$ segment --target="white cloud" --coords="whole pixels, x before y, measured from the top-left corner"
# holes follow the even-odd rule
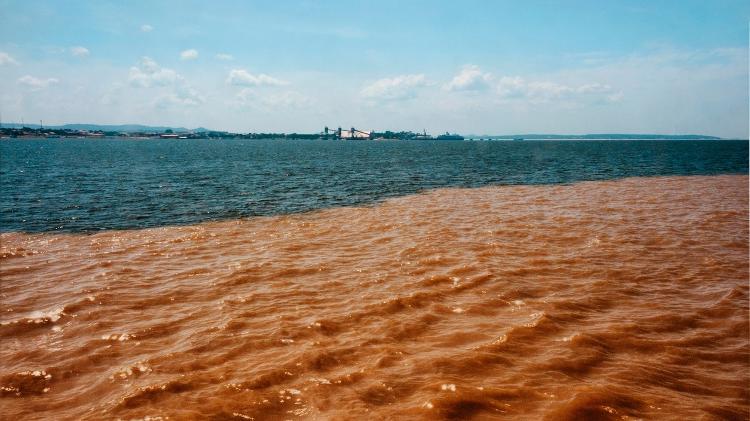
[[[196,106],[204,103],[205,99],[198,91],[189,84],[185,78],[174,70],[162,67],[152,59],[148,57],[143,57],[138,66],[134,66],[130,68],[129,79],[131,86],[142,88],[153,88],[158,89],[154,105],[161,108],[165,108],[173,105],[182,106]]]
[[[70,51],[73,56],[80,57],[85,57],[89,55],[90,53],[88,49],[82,46],[75,46],[70,48]]]
[[[533,100],[546,101],[557,99],[564,99],[570,97],[576,90],[575,88],[548,81],[541,81],[539,82],[530,82],[526,84],[526,89],[525,96]]]
[[[529,82],[520,77],[505,77],[500,78],[496,86],[496,91],[499,97],[503,99],[524,99],[534,103],[547,102],[558,100],[565,100],[574,101],[586,99],[591,100],[598,100],[617,101],[623,97],[622,92],[616,92],[611,86],[594,82],[576,86],[571,86],[549,81],[535,81]]]
[[[622,97],[622,92],[615,92],[611,86],[594,82],[572,86],[548,80],[536,81],[530,81],[518,76],[503,76],[496,80],[490,73],[484,72],[476,65],[466,65],[452,80],[445,85],[446,89],[452,91],[484,91],[494,86],[495,92],[502,100],[522,99],[532,103],[549,102],[558,100],[577,101],[585,99],[616,101]]]
[[[175,93],[175,97],[179,100],[181,105],[197,106],[205,102],[205,98],[195,89],[191,86],[186,83],[183,83],[176,87]]]
[[[147,24],[143,24],[140,28],[141,31],[144,32],[150,32],[154,29],[153,28],[151,25]]]
[[[444,87],[447,89],[453,91],[476,91],[488,89],[492,80],[492,75],[489,73],[482,72],[478,66],[469,64],[464,66],[460,72]]]
[[[224,83],[233,68],[243,68],[240,57],[228,62],[219,62],[214,54],[233,50],[205,51],[194,64],[205,57],[227,68],[218,74],[220,87],[210,72],[183,73],[176,64],[169,68],[148,58],[132,60],[133,69],[112,63],[95,61],[83,66],[63,60],[59,66],[46,70],[20,52],[0,47],[14,57],[0,56],[5,65],[0,67],[0,100],[3,104],[3,115],[14,116],[38,115],[46,120],[54,118],[59,121],[104,121],[116,116],[123,121],[205,127],[241,131],[306,131],[321,124],[345,123],[368,128],[426,130],[430,132],[488,133],[493,134],[533,132],[555,133],[618,132],[697,133],[746,138],[748,108],[747,49],[730,47],[703,51],[667,52],[604,56],[598,65],[570,65],[547,71],[538,69],[532,73],[513,72],[483,65],[480,71],[492,74],[490,88],[483,91],[449,91],[444,87],[463,69],[458,66],[440,80],[427,73],[408,90],[410,77],[394,77],[401,73],[387,74],[364,81],[355,75],[338,72],[272,74],[271,69],[243,67],[256,78],[243,86]],[[295,82],[287,87],[262,86],[260,71],[268,71],[267,75]],[[391,101],[369,101],[358,94],[365,90],[371,98],[407,98],[416,95],[417,100]],[[391,83],[379,83],[369,89],[362,88],[387,75]],[[28,74],[41,80],[20,82],[19,78]],[[63,53],[70,58],[70,42]],[[100,55],[99,50],[92,50],[91,56]],[[15,60],[21,61],[23,67],[13,65]],[[47,78],[56,78],[60,82],[49,82]],[[46,89],[34,87],[48,84]]]
[[[232,69],[226,81],[227,84],[237,86],[280,86],[287,85],[288,82],[263,74],[254,75],[243,69]]]
[[[198,58],[198,51],[194,49],[189,49],[181,52],[180,55],[181,60],[193,60],[197,58]]]
[[[386,78],[380,79],[362,88],[361,95],[367,99],[394,100],[406,99],[415,97],[419,88],[429,84],[423,74],[414,74],[412,75],[402,75],[391,78]]]
[[[234,60],[234,57],[232,55],[224,53],[217,53],[215,57],[220,60],[226,61],[230,61]]]
[[[160,67],[154,60],[148,57],[143,57],[138,66],[134,66],[130,68],[129,81],[133,86],[140,87],[163,86],[172,85],[178,82],[183,82],[184,78],[172,69],[164,68]]]
[[[19,64],[13,57],[8,54],[4,52],[0,52],[0,66],[8,64],[12,64],[17,65]]]
[[[526,83],[523,78],[517,77],[510,77],[504,76],[498,81],[497,88],[497,92],[501,97],[506,98],[514,98],[523,97],[526,92]]]
[[[171,106],[187,106],[191,107],[200,105],[205,102],[205,98],[195,89],[186,85],[175,88],[174,92],[166,93],[157,97],[154,101],[154,106],[161,108],[167,108]]]
[[[59,80],[55,78],[51,78],[43,79],[37,78],[30,75],[26,75],[18,79],[18,83],[27,87],[33,90],[40,90],[46,88],[51,85],[59,82]]]
[[[589,83],[591,84],[582,85],[575,89],[577,93],[586,94],[590,94],[607,93],[611,92],[612,88],[608,85],[604,85],[597,83]]]
[[[280,109],[303,108],[310,107],[312,102],[309,98],[299,93],[294,91],[274,92],[262,94],[250,88],[244,88],[236,94],[237,104],[244,106],[250,106],[259,109]]]

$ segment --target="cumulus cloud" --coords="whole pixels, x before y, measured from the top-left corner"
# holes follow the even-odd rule
[[[149,57],[143,57],[138,65],[130,68],[129,79],[131,86],[142,88],[159,88],[154,104],[159,107],[164,108],[172,105],[187,106],[194,106],[199,105],[205,102],[205,98],[195,89],[191,86],[183,76],[171,69],[162,67]]]
[[[75,46],[70,48],[70,51],[73,56],[78,57],[85,57],[89,55],[90,53],[88,49],[82,46]]]
[[[220,60],[226,61],[230,61],[234,60],[234,57],[232,55],[224,53],[217,53],[215,57]]]
[[[526,93],[527,88],[525,80],[520,77],[510,77],[504,76],[498,81],[497,86],[497,92],[501,97],[506,98],[516,98],[523,97]]]
[[[193,49],[189,49],[181,52],[180,55],[181,60],[192,60],[197,59],[199,54],[197,50]]]
[[[46,88],[51,85],[55,84],[59,82],[59,80],[55,78],[51,78],[43,79],[37,78],[30,75],[26,75],[18,79],[18,83],[27,87],[33,90],[40,90]]]
[[[150,32],[154,29],[153,28],[151,25],[147,24],[143,24],[140,28],[142,32]]]
[[[0,52],[0,66],[8,64],[18,65],[19,64],[13,57],[8,54],[4,52]]]
[[[226,81],[227,84],[237,86],[280,86],[287,85],[288,82],[263,74],[254,75],[243,69],[232,69]]]
[[[450,91],[485,91],[494,88],[494,92],[503,100],[522,99],[536,103],[563,100],[575,101],[585,99],[616,101],[622,97],[622,93],[616,92],[611,86],[595,82],[574,86],[559,83],[551,81],[530,81],[518,76],[504,76],[496,79],[491,73],[483,72],[477,65],[467,65],[443,87]]]
[[[260,109],[282,109],[303,108],[311,106],[312,102],[311,99],[295,91],[274,92],[266,93],[260,93],[251,88],[244,88],[236,94],[237,104],[244,106],[248,106]]]
[[[402,75],[391,78],[386,78],[380,79],[362,88],[361,95],[365,98],[379,100],[395,100],[406,99],[415,97],[419,88],[428,85],[426,77],[422,74],[415,74],[411,75]]]
[[[447,89],[451,91],[475,91],[486,90],[491,86],[492,74],[483,72],[477,65],[465,65],[462,69],[445,87]]]
[[[527,81],[520,77],[506,77],[499,78],[496,88],[496,92],[502,99],[526,99],[533,102],[550,102],[556,100],[566,100],[591,99],[598,100],[617,101],[622,98],[622,92],[616,91],[609,85],[597,83],[596,82],[575,86],[571,86],[549,81]]]
[[[13,57],[8,54],[4,52],[0,52],[0,66],[9,64],[18,65],[19,63]]]
[[[160,67],[154,60],[149,57],[143,57],[138,66],[134,66],[130,68],[129,79],[130,84],[137,87],[165,86],[174,84],[177,82],[182,82],[185,80],[177,72],[171,69]]]
[[[154,101],[154,106],[161,108],[167,108],[171,106],[197,106],[202,104],[205,102],[205,98],[196,90],[188,85],[180,85],[172,92],[165,93],[157,97]]]
[[[525,96],[532,99],[544,101],[569,98],[572,94],[576,92],[575,88],[569,86],[547,81],[540,81],[536,82],[530,82],[526,84]]]
[[[607,93],[611,92],[612,88],[608,85],[604,85],[597,83],[590,83],[592,84],[581,85],[574,90],[579,93],[586,94],[590,94]]]

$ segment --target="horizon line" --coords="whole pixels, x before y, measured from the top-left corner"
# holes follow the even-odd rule
[[[245,132],[215,129],[211,129],[201,126],[193,128],[188,128],[180,126],[164,125],[153,125],[137,123],[106,124],[96,123],[72,123],[52,124],[46,125],[40,120],[41,125],[13,122],[0,122],[0,129],[8,125],[19,126],[36,130],[46,128],[64,128],[64,126],[98,126],[102,127],[133,126],[139,126],[144,128],[161,129],[177,129],[189,131],[201,130],[211,132],[234,133],[240,134],[245,133],[273,133],[296,134],[308,134],[304,131],[279,132],[271,130],[254,131],[250,130]],[[711,137],[729,140],[733,139],[740,140],[748,140],[744,137],[724,137],[711,134],[685,133],[634,132],[598,131],[600,132],[576,133],[554,132],[535,132],[496,134],[482,133],[469,133],[463,136],[478,137],[501,137],[524,136],[573,136],[612,135],[643,136],[647,135],[679,137],[680,136],[696,136]],[[389,129],[377,130],[372,131],[381,132],[389,131],[394,132],[413,132],[417,133],[418,131],[401,129],[395,130]],[[316,131],[312,131],[308,133],[319,133]]]

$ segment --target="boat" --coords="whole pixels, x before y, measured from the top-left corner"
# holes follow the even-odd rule
[[[431,140],[433,139],[432,136],[427,134],[425,129],[423,129],[423,133],[421,134],[417,133],[414,137],[415,140]]]
[[[441,135],[437,136],[436,140],[464,140],[464,137],[457,134],[451,134],[447,132],[446,133]]]

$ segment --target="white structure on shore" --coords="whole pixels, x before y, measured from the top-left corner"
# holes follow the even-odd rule
[[[353,128],[350,130],[341,130],[340,139],[369,139],[371,131],[363,131]]]

